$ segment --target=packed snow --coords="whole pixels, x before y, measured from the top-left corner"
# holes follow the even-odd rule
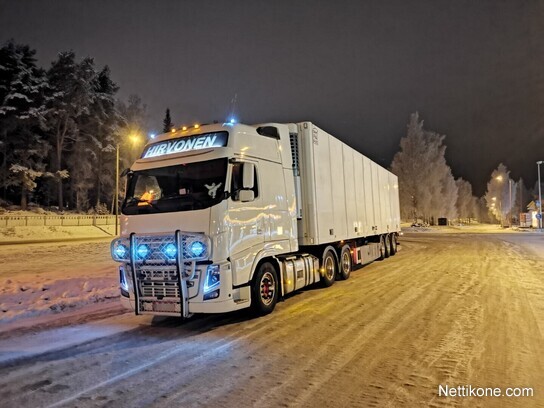
[[[289,296],[268,316],[253,318],[245,312],[223,315],[197,316],[184,323],[172,318],[162,319],[126,314],[88,323],[0,338],[0,399],[6,406],[47,407],[145,406],[150,407],[252,406],[259,407],[421,407],[541,407],[544,403],[541,387],[544,382],[542,347],[544,343],[544,234],[464,234],[428,233],[405,233],[401,240],[403,250],[391,258],[371,264],[352,273],[349,280],[336,282],[331,288],[311,287]],[[477,387],[531,387],[534,391],[534,396],[515,398],[452,398],[438,395],[439,385],[453,387],[469,385]],[[77,264],[71,268],[63,264],[57,275],[81,273],[85,268],[108,269],[107,255],[95,244],[68,244],[62,252],[74,252],[73,259],[64,254],[63,262]],[[39,263],[33,259],[25,274],[31,278],[39,274]],[[43,249],[42,256],[55,249],[50,246],[32,246]],[[87,251],[96,262],[93,267],[88,259],[80,259]],[[76,289],[84,290],[80,281]]]
[[[57,314],[91,304],[99,303],[118,298],[119,294],[116,264],[111,259],[109,253],[110,238],[95,241],[37,244],[0,245],[0,258],[2,262],[0,269],[0,323],[8,323],[17,319],[35,317],[47,314]]]

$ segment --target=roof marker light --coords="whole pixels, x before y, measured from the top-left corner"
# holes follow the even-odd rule
[[[152,140],[153,139],[156,137],[156,134],[152,133],[150,133],[149,136]]]
[[[174,129],[173,127],[171,130],[172,133],[175,133],[176,131],[175,127]]]
[[[183,126],[182,129],[182,131],[186,131],[187,130],[187,126]]]
[[[201,126],[199,124],[195,124],[194,127],[196,129],[197,129]]]

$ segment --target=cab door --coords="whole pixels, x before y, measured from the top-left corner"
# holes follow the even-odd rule
[[[263,248],[265,239],[267,214],[260,190],[260,175],[258,162],[245,160],[230,163],[230,185],[226,223],[228,237],[230,258],[233,268],[233,285],[240,285],[248,282],[251,276],[251,268],[257,255]],[[253,165],[253,187],[244,186],[244,166],[247,162]]]

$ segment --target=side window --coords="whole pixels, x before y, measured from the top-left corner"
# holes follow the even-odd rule
[[[239,191],[243,189],[242,175],[242,171],[243,163],[237,162],[233,164],[232,172],[231,185],[230,190],[234,201],[238,201]],[[259,190],[257,174],[257,169],[255,165],[254,178],[254,186],[252,190],[254,193],[256,199],[259,195]]]

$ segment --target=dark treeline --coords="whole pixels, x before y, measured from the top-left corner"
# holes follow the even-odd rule
[[[48,69],[37,66],[34,50],[27,45],[20,45],[11,40],[0,49],[0,192],[3,204],[18,203],[24,210],[30,201],[42,206],[85,211],[110,212],[114,198],[116,159],[116,150],[119,146],[121,169],[127,167],[135,158],[145,139],[145,107],[137,96],[131,96],[126,103],[116,100],[115,96],[119,88],[112,78],[108,67],[97,67],[91,57],[78,59],[73,51],[61,52]]]

